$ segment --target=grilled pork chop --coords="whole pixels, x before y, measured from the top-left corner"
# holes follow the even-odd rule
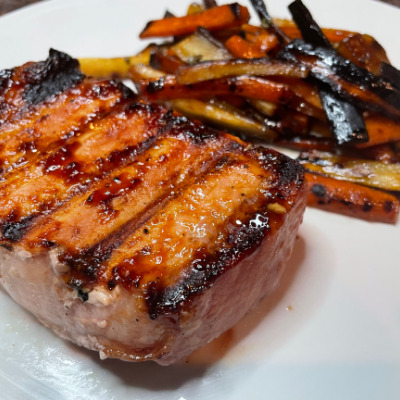
[[[277,285],[284,266],[291,252],[306,202],[302,168],[294,161],[274,151],[249,145],[225,133],[219,133],[159,106],[142,103],[123,85],[110,81],[98,81],[83,76],[76,61],[65,54],[52,50],[47,61],[27,64],[0,73],[0,225],[1,229],[0,281],[13,298],[61,336],[85,347],[99,351],[101,356],[133,361],[150,360],[166,365],[177,361],[230,328]]]

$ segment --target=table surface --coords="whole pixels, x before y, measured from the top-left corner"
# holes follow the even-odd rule
[[[2,15],[27,5],[35,3],[42,0],[0,0],[0,15]],[[395,6],[396,6],[400,7],[400,0],[378,0]]]

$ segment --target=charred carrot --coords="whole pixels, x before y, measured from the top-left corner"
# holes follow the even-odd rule
[[[400,141],[400,122],[391,118],[381,115],[375,114],[371,114],[363,119],[367,130],[369,139],[364,143],[359,143],[355,145],[356,148],[363,149],[387,143]],[[322,106],[316,88],[312,85],[302,80],[283,77],[274,77],[272,80],[286,84],[291,89],[294,94],[305,101],[305,104],[302,104],[302,108],[307,104],[313,106],[305,111],[304,107],[302,111],[322,121],[325,119],[322,110]],[[317,130],[320,132],[320,126]]]
[[[334,49],[316,46],[310,43],[306,43],[302,40],[295,40],[285,47],[279,54],[280,59],[293,62],[298,65],[301,65],[309,69],[310,75],[323,85],[325,91],[328,88],[335,95],[348,101],[363,111],[367,110],[380,112],[385,115],[391,116],[394,119],[400,119],[400,91],[391,82],[385,81],[382,77],[376,76],[364,69],[357,66],[353,63],[338,54]]]
[[[376,75],[380,75],[382,63],[389,63],[389,60],[384,49],[372,36],[364,34],[355,34],[346,38],[339,43],[336,50],[343,56],[351,61],[358,66],[366,69]]]
[[[149,22],[141,33],[139,38],[162,37],[183,35],[195,32],[198,27],[204,27],[211,31],[229,28],[234,26],[238,26],[249,21],[250,15],[247,8],[242,6],[237,3],[224,5],[205,10],[201,12],[181,17],[174,17],[166,19],[154,20]]]
[[[156,80],[142,81],[138,82],[138,89],[142,95],[146,96],[150,100],[163,100],[185,98],[202,98],[206,97],[211,98],[217,95],[235,95],[277,103],[287,103],[292,96],[292,93],[287,86],[261,78],[243,75],[244,76],[222,78],[189,85],[184,85],[177,83],[175,76],[169,75]]]
[[[381,222],[393,224],[397,221],[399,210],[399,200],[394,196],[386,192],[370,188],[351,182],[335,180],[337,179],[306,172],[305,175],[308,186],[308,195],[307,202],[308,206],[319,208],[324,210],[375,222]]]

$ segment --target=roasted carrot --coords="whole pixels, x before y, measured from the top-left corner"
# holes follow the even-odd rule
[[[327,138],[314,137],[309,135],[310,136],[296,136],[289,138],[284,137],[280,137],[276,139],[274,143],[280,146],[300,151],[304,151],[309,150],[316,149],[320,151],[333,151],[335,142],[331,139]]]
[[[278,103],[287,103],[292,96],[292,93],[287,86],[261,78],[243,75],[244,76],[222,78],[218,79],[201,82],[195,84],[187,85],[178,84],[174,75],[169,75],[156,80],[142,80],[138,82],[138,89],[141,94],[154,101],[183,98],[202,98],[207,97],[211,98],[217,95],[228,95],[226,94],[236,95]]]
[[[244,39],[238,35],[233,35],[224,43],[229,52],[235,57],[248,59],[265,57],[265,53],[256,48]]]
[[[355,34],[346,38],[339,43],[337,47],[337,50],[340,54],[348,59],[358,66],[366,69],[376,75],[380,75],[382,62],[389,63],[389,60],[384,49],[372,36],[364,34]]]
[[[277,47],[279,43],[277,36],[273,33],[268,32],[266,29],[262,29],[256,33],[245,33],[245,38],[253,47],[253,48],[257,49],[265,54]]]
[[[368,133],[369,138],[368,142],[356,144],[356,147],[361,149],[386,143],[400,141],[400,122],[391,118],[376,114],[370,114],[364,118],[365,123]],[[284,77],[274,77],[272,80],[283,83],[290,87],[290,88],[295,95],[305,100],[306,104],[312,105],[313,109],[308,109],[303,111],[316,118],[320,120],[325,120],[324,113],[322,109],[322,105],[318,94],[318,90],[315,86],[303,80]]]
[[[274,115],[279,107],[278,108],[278,104],[272,102],[268,102],[263,100],[247,99],[247,103],[249,104],[256,110],[263,115],[270,117],[274,116]]]
[[[259,34],[262,30],[266,30],[263,27],[249,24],[243,24],[241,27],[241,31],[247,38],[247,35],[254,35]]]
[[[176,74],[178,82],[184,84],[190,84],[213,79],[229,76],[251,75],[262,76],[286,76],[298,78],[304,78],[308,76],[308,69],[291,63],[278,60],[273,60],[267,57],[255,59],[240,59],[217,61],[204,62],[191,65],[186,65],[179,68]]]
[[[303,80],[296,78],[286,77],[280,76],[282,77],[274,77],[273,80],[284,84],[290,87],[293,92],[299,97],[319,110],[324,111],[321,103],[316,85],[310,83]]]
[[[259,49],[265,53],[267,53],[274,49],[275,49],[278,44],[278,40],[276,36],[265,31],[255,37],[253,42],[250,43],[252,43],[254,47]]]
[[[174,17],[166,19],[155,20],[149,22],[141,33],[139,38],[162,37],[183,35],[195,32],[198,27],[204,27],[211,31],[223,29],[241,25],[249,21],[250,15],[248,9],[236,3],[224,5],[205,10],[201,12],[181,17]]]
[[[372,159],[378,161],[389,163],[400,163],[400,155],[395,149],[392,143],[385,143],[377,145],[358,150],[363,154],[364,158]]]
[[[397,141],[400,141],[400,122],[386,117],[381,115],[372,115],[365,118],[365,124],[368,132],[369,138],[368,142],[356,145],[359,148],[363,148],[377,145],[379,144]]]
[[[337,180],[333,178],[306,172],[305,175],[308,186],[308,195],[307,202],[308,206],[319,208],[324,210],[375,222],[381,222],[393,224],[397,221],[399,210],[399,200],[392,194],[382,191],[370,188],[351,182]]]

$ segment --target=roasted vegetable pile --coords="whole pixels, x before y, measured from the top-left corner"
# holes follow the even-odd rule
[[[262,0],[250,0],[262,23],[258,25],[249,24],[250,14],[247,8],[236,3],[218,6],[214,1],[207,0],[201,5],[191,3],[186,16],[177,17],[168,12],[162,19],[150,21],[141,33],[140,38],[166,38],[162,44],[151,44],[135,56],[116,59],[80,59],[81,68],[87,75],[131,79],[143,100],[166,104],[182,114],[199,119],[225,130],[276,145],[300,150],[299,161],[306,167],[309,186],[309,205],[372,221],[396,223],[399,211],[400,175],[400,71],[391,65],[383,47],[370,35],[335,29],[321,29],[301,0],[296,0],[288,6],[294,21],[274,19],[270,16]]]

